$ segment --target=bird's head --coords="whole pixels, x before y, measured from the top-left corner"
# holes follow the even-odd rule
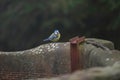
[[[59,34],[59,30],[55,30],[54,32],[55,34]]]

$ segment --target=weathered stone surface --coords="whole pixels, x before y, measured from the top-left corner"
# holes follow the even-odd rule
[[[48,79],[49,78],[45,78],[31,79],[25,79],[28,80],[120,80],[120,63],[118,62],[116,62],[113,66],[101,67],[92,68],[80,71],[74,72],[76,73],[69,74],[62,76],[57,77]]]
[[[23,51],[11,52],[0,52],[0,79],[4,79],[9,80],[10,76],[12,79],[11,74],[13,77],[16,76],[18,77],[14,79],[16,80],[19,79],[25,80],[23,79],[32,80],[42,80],[37,78],[44,77],[51,77],[66,74],[68,75],[58,77],[49,79],[42,79],[45,80],[86,80],[98,80],[96,79],[103,80],[113,80],[114,77],[117,80],[118,78],[119,80],[119,70],[120,64],[118,63],[120,60],[120,52],[116,50],[112,50],[114,49],[113,43],[110,43],[112,42],[102,40],[102,42],[96,39],[92,39],[92,41],[95,41],[103,45],[107,44],[107,47],[111,50],[105,50],[98,46],[84,42],[85,43],[80,44],[80,51],[82,52],[83,56],[84,69],[86,69],[88,70],[85,70],[71,74],[69,74],[71,72],[70,63],[70,44],[69,42],[59,43],[52,43],[41,45],[35,48]],[[99,68],[93,68],[91,67],[101,67]],[[116,78],[115,77],[116,75],[118,77]],[[93,69],[87,69],[90,68],[91,68]],[[111,47],[108,46],[110,45]],[[110,67],[105,67],[108,66]],[[106,68],[101,68],[104,67]],[[115,63],[117,64],[114,64]]]
[[[86,38],[86,40],[88,40],[93,41],[97,43],[102,44],[112,50],[114,49],[114,43],[110,41],[101,39],[93,38]]]
[[[85,68],[93,67],[98,66],[108,66],[112,65],[116,62],[120,60],[120,52],[116,50],[105,50],[99,47],[97,47],[91,44],[84,43],[83,45],[84,47],[84,52],[83,50],[84,58],[84,64]],[[104,41],[102,44],[104,45]]]
[[[4,73],[5,72],[4,76],[2,75],[0,75],[0,79],[6,79],[6,77],[5,76],[8,76],[14,73],[20,74],[22,73],[27,76],[34,77],[45,77],[54,76],[67,73],[70,73],[70,53],[69,55],[70,51],[69,43],[51,43],[43,45],[42,45],[33,49],[23,51],[13,52],[0,52],[0,73]],[[26,77],[22,75],[21,79],[22,78],[26,78]]]

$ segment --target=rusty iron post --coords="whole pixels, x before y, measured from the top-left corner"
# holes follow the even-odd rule
[[[81,52],[79,48],[79,44],[83,42],[85,39],[85,37],[77,37],[79,36],[75,37],[71,39],[70,40],[70,49],[71,63],[71,72],[73,72],[79,69],[83,69],[83,58],[82,60],[83,54],[82,56]]]

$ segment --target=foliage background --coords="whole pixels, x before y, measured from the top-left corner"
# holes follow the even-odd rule
[[[28,49],[45,43],[42,40],[51,34],[54,30],[55,29],[59,29],[62,35],[60,42],[67,41],[71,38],[77,35],[79,35],[89,37],[93,37],[105,39],[110,40],[114,42],[117,49],[120,49],[120,35],[119,37],[120,31],[120,0],[0,0],[0,50],[7,51],[11,51]]]

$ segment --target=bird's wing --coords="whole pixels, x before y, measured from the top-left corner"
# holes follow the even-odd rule
[[[57,34],[56,36],[53,32],[49,37],[49,40],[51,40],[57,37]]]

